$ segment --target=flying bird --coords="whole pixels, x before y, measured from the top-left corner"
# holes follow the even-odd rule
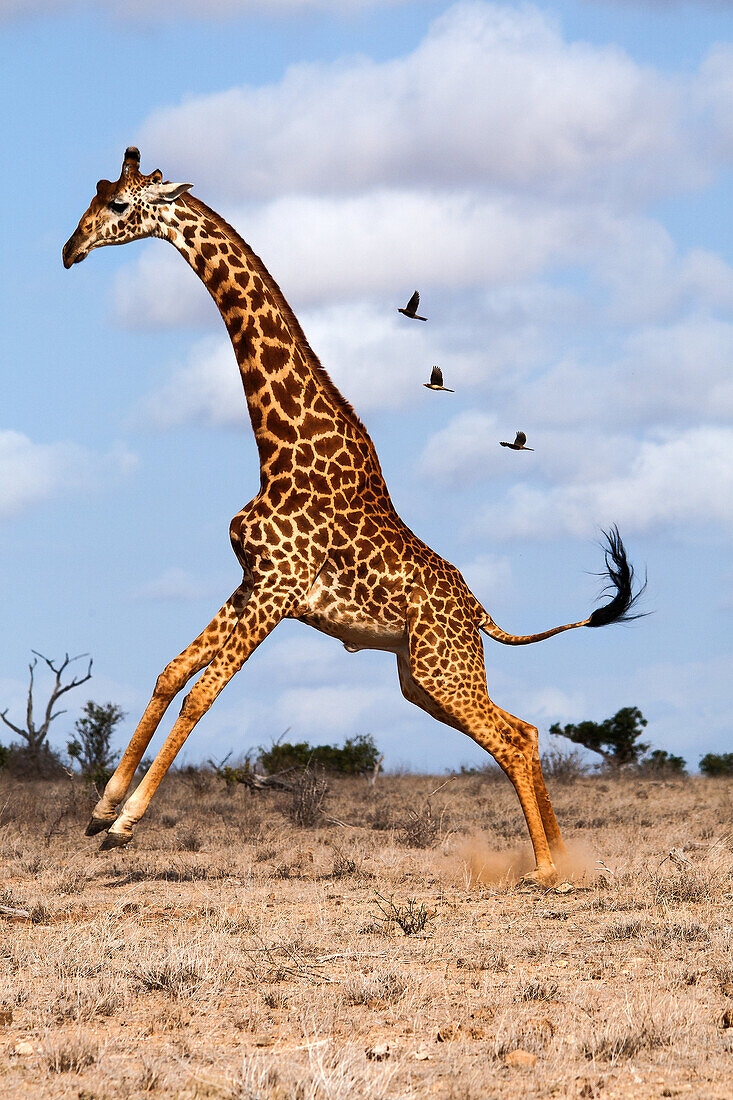
[[[416,314],[420,299],[419,293],[416,289],[404,308],[398,308],[398,311],[404,315],[411,318],[423,321],[427,321],[427,318],[420,316]]]
[[[437,366],[433,366],[429,383],[423,383],[423,386],[432,390],[443,390],[447,392],[454,392],[456,391],[443,385],[443,377],[442,370]]]
[[[500,443],[501,446],[516,450],[525,450],[532,451],[535,449],[533,448],[526,447],[526,434],[522,431],[517,431],[514,443],[502,441]]]

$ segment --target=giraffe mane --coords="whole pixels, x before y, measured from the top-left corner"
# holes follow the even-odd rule
[[[241,248],[249,261],[254,272],[261,277],[293,338],[301,351],[307,364],[328,398],[333,404],[355,428],[366,436],[367,430],[350,403],[341,393],[312,349],[296,316],[277,283],[261,259],[234,228],[220,215],[196,197],[189,194],[181,198],[183,204],[211,219],[232,243]]]

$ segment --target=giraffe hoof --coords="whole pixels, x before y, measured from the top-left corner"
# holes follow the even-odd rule
[[[85,836],[90,837],[109,829],[116,819],[116,817],[108,818],[96,818],[92,816],[85,830]]]
[[[132,832],[128,835],[121,833],[114,833],[109,831],[100,847],[100,851],[107,851],[126,846],[132,840]]]
[[[537,869],[523,875],[519,881],[519,885],[539,889],[548,889],[552,887],[557,880],[557,874],[554,870],[546,872],[541,872]]]

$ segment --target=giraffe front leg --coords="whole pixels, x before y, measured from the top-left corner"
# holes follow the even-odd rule
[[[116,819],[118,807],[126,794],[135,772],[167,708],[174,697],[194,674],[209,664],[234,629],[245,608],[252,590],[252,584],[248,581],[239,586],[204,630],[179,656],[172,660],[157,679],[153,695],[130,742],[92,813],[85,835],[93,836],[109,828]]]
[[[228,638],[184,700],[180,713],[168,737],[139,785],[127,801],[122,811],[110,829],[100,849],[107,850],[126,845],[132,839],[134,827],[142,817],[165,774],[193,728],[227,684],[243,665],[252,653],[283,617],[283,608],[275,602],[264,606],[253,597]]]

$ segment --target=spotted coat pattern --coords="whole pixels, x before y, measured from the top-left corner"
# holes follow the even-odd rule
[[[492,754],[511,779],[524,811],[537,860],[536,878],[549,883],[556,876],[552,854],[563,851],[561,837],[540,770],[536,728],[498,708],[487,694],[480,629],[517,643],[528,641],[501,632],[468,588],[459,571],[419,539],[402,521],[392,505],[373,443],[361,421],[322,368],[278,286],[259,259],[231,226],[182,186],[163,182],[160,172],[142,175],[137,150],[129,149],[118,182],[99,181],[95,198],[63,251],[66,267],[82,260],[92,248],[157,235],[173,244],[201,279],[218,306],[235,351],[260,461],[260,491],[230,522],[230,539],[243,571],[243,581],[207,627],[158,677],[153,696],[123,757],[94,812],[87,834],[109,829],[103,848],[127,843],[165,773],[196,722],[254,650],[283,618],[295,618],[342,641],[347,649],[373,648],[395,652],[403,696],[442,722],[470,736]],[[171,700],[196,672],[203,672],[189,693],[167,739],[140,785],[116,816],[138,764]]]

